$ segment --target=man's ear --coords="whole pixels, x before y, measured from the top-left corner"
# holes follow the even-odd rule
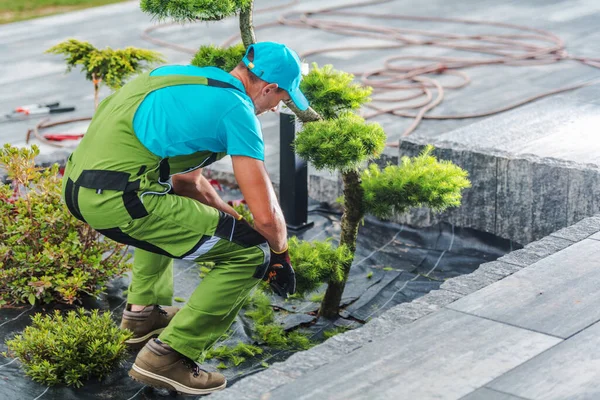
[[[276,83],[270,83],[266,85],[263,90],[263,93],[267,94],[271,92],[272,91],[276,91],[278,88],[278,84]]]

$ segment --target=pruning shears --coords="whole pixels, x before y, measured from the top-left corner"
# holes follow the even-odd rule
[[[38,115],[60,113],[75,111],[75,107],[71,106],[65,107],[61,107],[59,102],[56,103],[46,104],[33,104],[21,106],[14,109],[10,114],[6,114],[5,117],[9,119],[17,119],[29,116]]]

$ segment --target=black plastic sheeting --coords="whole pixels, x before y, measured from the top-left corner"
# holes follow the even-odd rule
[[[360,227],[355,260],[344,294],[342,316],[334,321],[322,319],[316,321],[311,313],[317,310],[318,304],[310,301],[311,295],[307,295],[304,300],[297,299],[285,301],[273,295],[272,304],[283,311],[276,312],[277,318],[288,329],[299,329],[310,334],[315,341],[323,341],[323,332],[337,326],[356,327],[397,304],[410,301],[438,288],[445,279],[472,272],[482,263],[491,261],[521,246],[513,242],[470,229],[459,228],[445,223],[422,229],[369,219]],[[165,390],[156,390],[131,380],[127,373],[136,357],[133,351],[125,363],[102,381],[92,380],[79,389],[58,386],[50,388],[34,382],[20,370],[20,361],[0,356],[0,400],[77,399],[156,399],[181,397]],[[30,316],[37,312],[47,313],[56,308],[67,309],[65,305],[53,305],[0,310],[0,351],[6,351],[5,341],[21,331],[30,323]],[[264,348],[264,353],[233,367],[220,371],[227,376],[230,386],[243,377],[264,369],[264,364],[285,360],[292,352]],[[127,289],[129,277],[125,276],[112,281],[106,293],[98,299],[85,299],[85,308],[98,308],[111,311],[117,324],[126,303],[123,291]],[[306,240],[324,240],[333,236],[336,245],[340,229],[340,216],[333,214],[314,212],[308,218],[315,222],[315,227],[298,236]],[[175,296],[187,299],[200,281],[199,270],[194,263],[175,261]],[[234,346],[237,342],[254,343],[250,336],[252,321],[240,314],[232,326],[230,338],[223,343]],[[214,370],[220,360],[212,360],[202,366]],[[314,293],[324,292],[324,286]]]

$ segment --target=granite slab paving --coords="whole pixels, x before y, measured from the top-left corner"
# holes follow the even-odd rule
[[[473,273],[446,280],[440,288],[411,302],[395,306],[358,329],[337,335],[310,350],[299,353],[248,379],[244,379],[222,392],[211,395],[215,400],[244,399],[389,399],[400,400],[429,399],[480,400],[595,399],[599,397],[600,368],[597,353],[600,324],[600,316],[593,306],[597,303],[598,267],[597,255],[600,250],[600,226],[597,214],[528,245],[516,257],[510,254],[495,261],[483,264]]]

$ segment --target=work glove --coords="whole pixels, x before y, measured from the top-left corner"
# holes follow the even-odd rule
[[[263,280],[267,281],[274,292],[285,299],[290,294],[294,294],[296,291],[296,282],[295,273],[291,263],[287,247],[283,252],[276,252],[271,249],[271,256],[268,268]]]

